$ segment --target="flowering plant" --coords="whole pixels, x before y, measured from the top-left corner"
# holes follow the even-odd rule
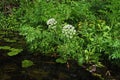
[[[68,38],[73,38],[73,37],[76,33],[76,31],[74,27],[74,26],[67,24],[69,25],[65,25],[62,30],[62,32],[64,35],[65,36]]]
[[[39,2],[35,2],[35,6],[27,10],[26,11],[26,16],[25,16],[27,20],[23,23],[23,28],[22,26],[21,28],[21,32],[26,38],[28,44],[31,51],[37,51],[43,53],[41,54],[49,55],[58,54],[56,62],[65,62],[68,60],[74,60],[78,61],[79,64],[86,63],[98,63],[100,60],[100,56],[105,54],[109,55],[109,58],[114,59],[120,59],[120,55],[118,54],[120,51],[120,46],[119,48],[120,41],[118,36],[119,34],[119,25],[115,25],[115,23],[113,27],[113,22],[118,20],[114,20],[114,17],[109,17],[113,19],[113,21],[112,26],[105,23],[105,22],[109,23],[110,20],[107,18],[103,20],[107,20],[108,21],[98,20],[97,22],[97,19],[101,19],[103,14],[99,17],[99,15],[95,16],[96,13],[99,14],[100,11],[102,13],[100,9],[95,11],[97,11],[94,15],[94,9],[95,4],[92,4],[88,1],[82,0],[84,1],[72,1],[71,3],[64,1],[66,2],[61,1],[61,3],[56,1],[51,1],[47,2],[42,0],[39,0]],[[79,25],[77,27],[78,21],[80,21]],[[108,12],[112,12],[109,9],[108,10]],[[106,12],[102,12],[107,14]],[[27,22],[27,26],[25,24],[26,24]]]
[[[58,22],[53,18],[52,18],[47,21],[47,25],[52,26],[56,24]]]

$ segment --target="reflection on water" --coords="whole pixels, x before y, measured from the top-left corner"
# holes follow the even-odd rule
[[[30,56],[28,58],[28,56],[24,54],[26,53],[22,54],[12,57],[7,57],[7,58],[2,60],[2,61],[0,60],[1,65],[0,66],[0,80],[100,80],[92,76],[93,75],[81,67],[77,66],[75,62],[71,62],[70,67],[70,68],[69,70],[66,66],[66,64],[62,64],[56,63],[54,59],[53,58],[40,55],[36,56]],[[30,59],[36,64],[28,68],[22,68],[21,65],[21,60],[24,59]]]

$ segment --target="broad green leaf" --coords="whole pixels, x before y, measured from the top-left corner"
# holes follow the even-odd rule
[[[12,51],[8,53],[8,56],[14,56],[18,54],[22,51],[22,49],[18,49],[12,48]]]
[[[22,67],[25,68],[29,67],[35,64],[30,60],[23,60],[22,63]]]

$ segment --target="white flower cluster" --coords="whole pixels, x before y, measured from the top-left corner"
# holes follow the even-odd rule
[[[63,27],[62,32],[65,36],[69,38],[73,38],[73,34],[74,36],[76,34],[76,30],[75,30],[74,26],[67,24],[69,25],[66,25]]]
[[[49,19],[47,22],[47,26],[48,24],[49,28],[54,29],[56,28],[55,24],[57,24],[57,21],[53,18]]]

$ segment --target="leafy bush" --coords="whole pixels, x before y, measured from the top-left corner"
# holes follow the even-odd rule
[[[20,25],[20,23],[16,20],[18,19],[14,17],[17,17],[13,15],[9,15],[9,17],[5,16],[2,15],[0,18],[1,18],[0,21],[0,29],[9,30],[18,30]]]
[[[25,1],[25,0],[18,1],[20,0],[3,0],[5,1],[0,1],[0,7],[1,5],[0,10],[0,29],[9,30],[19,30],[20,24],[22,21],[21,17],[22,18],[23,18],[21,13],[24,11],[24,7],[23,9],[22,7],[23,10],[20,9],[22,8],[18,8],[19,7],[23,6],[21,5],[27,2],[28,1],[30,0]]]
[[[18,17],[22,18],[23,23],[27,23],[27,24],[29,23],[30,25],[35,27],[35,26],[39,25],[46,26],[46,21],[51,18],[53,17],[54,18],[60,23],[62,23],[66,22],[70,24],[77,24],[78,21],[83,20],[81,21],[88,20],[95,20],[95,17],[89,9],[90,9],[91,5],[90,6],[89,2],[85,1],[58,1],[55,0],[49,1],[36,0],[31,2],[30,1],[22,3],[21,4],[21,5],[18,11],[17,10],[17,15],[21,15]]]
[[[119,31],[116,31],[115,27],[119,30],[118,25],[112,26],[114,25],[109,25],[106,22],[107,17],[103,18],[105,20],[100,20],[96,20],[96,17],[97,16],[98,19],[100,19],[101,15],[99,16],[96,15],[91,12],[95,11],[96,10],[90,11],[91,10],[93,6],[99,6],[98,12],[93,12],[97,14],[100,10],[104,11],[106,10],[100,8],[101,5],[106,7],[107,4],[108,7],[108,2],[102,2],[100,5],[95,5],[95,3],[88,1],[74,1],[62,2],[60,3],[56,1],[50,1],[48,2],[39,0],[34,2],[33,6],[25,10],[26,11],[24,24],[22,25],[21,30],[21,34],[25,36],[29,47],[31,51],[38,51],[46,55],[52,55],[57,54],[59,58],[55,61],[63,63],[67,61],[72,59],[77,60],[79,64],[86,63],[93,63],[97,64],[100,60],[100,56],[105,54],[109,55],[110,59],[119,59],[119,39]],[[113,20],[110,17],[109,20]],[[113,24],[111,21],[109,23]],[[101,4],[103,3],[105,4],[105,5]],[[117,14],[115,13],[113,12],[113,14]],[[102,11],[100,14],[103,13]],[[75,27],[71,26],[74,25]],[[109,12],[110,11],[106,12],[109,13]]]
[[[81,58],[79,59],[80,56],[82,56],[82,46],[81,48],[83,41],[83,40],[77,36],[75,28],[71,25],[66,25],[63,27],[60,25],[56,25],[60,23],[57,23],[53,25],[48,25],[48,29],[44,30],[43,28],[35,28],[28,26],[23,26],[21,29],[21,35],[22,33],[25,37],[26,35],[26,39],[29,45],[31,50],[34,51],[38,51],[46,55],[46,54],[48,55],[52,55],[56,54],[60,57],[57,60],[57,62],[65,62],[70,59],[73,59],[78,60],[78,58],[80,63],[81,63],[83,62],[79,60],[81,59],[82,60]],[[55,26],[57,27],[54,27]],[[72,28],[69,28],[70,27]]]
[[[104,0],[106,1],[102,0],[93,0],[89,3],[91,3],[91,10],[93,13],[94,14],[95,14],[98,19],[101,19],[106,20],[107,24],[112,26],[118,22],[120,21],[119,15],[120,17],[119,13],[120,15],[120,5],[119,7],[120,1],[116,0]]]
[[[90,51],[89,54],[91,53],[93,57],[91,58],[95,58],[95,57],[97,58],[93,60],[99,59],[99,56],[102,55],[109,55],[110,59],[120,59],[119,56],[120,56],[119,54],[120,48],[119,44],[120,44],[119,36],[118,32],[119,33],[119,28],[115,27],[118,29],[118,31],[112,27],[106,25],[105,21],[101,20],[96,21],[98,22],[92,23],[92,24],[87,22],[78,24],[80,25],[80,34],[83,34],[81,35],[85,40],[85,44],[83,45],[87,45],[85,47],[87,51],[86,52]],[[115,31],[114,33],[112,32],[114,29]],[[115,33],[115,36],[114,34]]]
[[[1,27],[9,29],[11,27],[15,28],[17,25],[17,29],[20,30],[20,33],[25,36],[28,47],[32,52],[40,52],[45,55],[57,55],[57,57],[56,61],[59,62],[64,63],[68,61],[69,60],[74,60],[78,61],[79,64],[88,63],[98,64],[98,63],[101,59],[100,55],[108,55],[108,56],[111,61],[116,61],[113,63],[119,63],[120,59],[120,38],[119,34],[120,30],[120,23],[119,25],[120,17],[119,19],[120,9],[119,5],[120,1],[118,0],[105,0],[107,1],[99,0],[72,0],[68,1],[60,0],[33,0],[35,1],[26,0],[28,1],[22,0],[19,3],[19,8],[17,8],[13,10],[13,14],[9,15],[9,17],[1,16],[0,25]],[[7,24],[4,23],[7,22]]]

